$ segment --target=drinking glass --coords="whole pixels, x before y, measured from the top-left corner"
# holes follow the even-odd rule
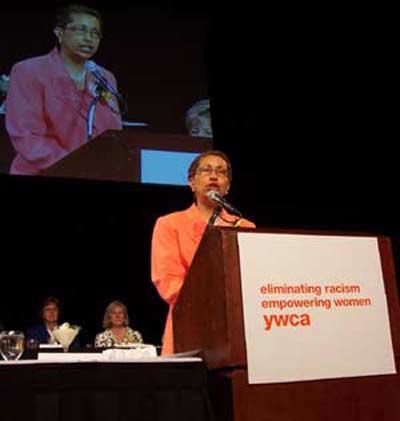
[[[75,325],[71,325],[68,323],[64,323],[59,327],[53,330],[52,334],[55,339],[59,343],[63,346],[64,352],[68,352],[69,347],[79,332],[81,328],[80,327]]]
[[[23,332],[19,331],[2,331],[0,334],[0,353],[4,360],[18,360],[21,356],[24,350],[24,346],[25,338]]]

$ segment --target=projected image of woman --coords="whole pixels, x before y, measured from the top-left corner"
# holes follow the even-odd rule
[[[34,175],[47,168],[86,142],[87,136],[86,120],[90,103],[98,91],[95,77],[85,69],[85,64],[98,50],[102,36],[102,18],[97,10],[81,5],[70,5],[60,10],[57,15],[54,31],[58,45],[48,54],[28,59],[15,64],[11,71],[6,103],[6,128],[17,154],[11,166],[11,174]],[[117,101],[110,95],[103,95],[97,106],[93,129],[94,137],[109,129],[122,129],[122,124]],[[99,67],[100,71],[110,85],[116,89],[116,80],[112,73]]]

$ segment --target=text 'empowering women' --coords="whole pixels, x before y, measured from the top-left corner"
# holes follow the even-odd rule
[[[260,304],[264,312],[263,317],[265,331],[269,331],[273,328],[294,327],[307,327],[312,325],[312,317],[317,313],[316,310],[328,311],[352,309],[362,307],[371,307],[373,300],[369,297],[363,296],[361,287],[359,283],[347,283],[343,282],[335,283],[328,283],[324,282],[319,284],[298,283],[294,284],[269,282],[260,287],[260,291],[261,297]]]

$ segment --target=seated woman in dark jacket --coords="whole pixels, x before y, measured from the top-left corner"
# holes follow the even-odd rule
[[[38,344],[43,344],[56,343],[52,335],[53,330],[58,327],[59,323],[59,319],[61,308],[60,302],[57,298],[53,297],[47,297],[43,302],[41,306],[39,311],[39,315],[42,322],[28,329],[26,333],[26,339],[28,343],[32,341],[36,342]],[[78,336],[71,345],[71,348],[79,347],[79,341]]]

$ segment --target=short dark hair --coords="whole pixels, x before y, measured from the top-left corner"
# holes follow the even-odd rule
[[[229,181],[233,180],[232,179],[232,168],[231,163],[227,155],[223,152],[219,150],[211,150],[204,152],[197,156],[192,162],[189,167],[188,172],[188,179],[193,178],[199,167],[201,159],[208,156],[217,156],[223,159],[226,163],[227,164],[228,176]]]
[[[60,302],[56,297],[50,296],[43,300],[43,301],[40,306],[39,311],[39,315],[41,319],[43,316],[43,311],[45,307],[51,304],[55,305],[57,307],[59,314],[59,318],[60,316],[61,310],[61,306]]]
[[[103,21],[100,13],[95,9],[88,6],[83,5],[79,4],[69,4],[71,5],[64,6],[59,9],[56,14],[55,23],[55,27],[59,27],[63,28],[72,21],[72,14],[84,14],[93,16],[98,19],[100,25],[100,29],[103,30]]]

